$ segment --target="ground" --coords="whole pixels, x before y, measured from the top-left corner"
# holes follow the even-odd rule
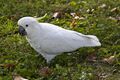
[[[14,76],[18,75],[27,79],[32,80],[120,80],[120,5],[120,0],[45,0],[1,0],[0,3],[0,80],[13,80],[11,79],[15,77]],[[25,37],[21,37],[18,33],[18,28],[17,23],[18,19],[25,16],[39,17],[43,17],[38,21],[43,22],[47,22],[58,25],[67,29],[69,29],[73,30],[86,34],[90,34],[95,35],[99,38],[102,45],[101,47],[87,48],[81,48],[76,51],[72,52],[71,51],[71,55],[64,53],[63,54],[58,56],[54,59],[52,60],[50,64],[49,63],[50,68],[44,68],[47,66],[46,62],[42,56],[38,56],[36,51],[34,51],[26,40]],[[58,15],[56,16],[53,14],[57,13]]]

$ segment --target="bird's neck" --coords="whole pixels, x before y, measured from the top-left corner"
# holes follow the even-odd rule
[[[27,38],[32,39],[34,37],[35,38],[39,37],[43,35],[41,28],[39,25],[40,24],[33,24],[29,27],[35,27],[33,28],[28,28],[27,31]]]

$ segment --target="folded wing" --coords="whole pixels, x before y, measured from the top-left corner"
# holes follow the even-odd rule
[[[73,51],[81,47],[97,46],[100,46],[101,45],[97,37],[92,35],[86,35],[73,31],[69,30],[65,30],[65,29],[63,30],[59,30],[58,32],[54,32],[46,34],[46,35],[43,40],[42,43],[42,45],[41,46],[43,50],[48,53],[53,53],[51,54],[57,53],[68,52]]]

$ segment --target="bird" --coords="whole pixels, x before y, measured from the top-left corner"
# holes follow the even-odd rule
[[[49,23],[40,23],[36,18],[27,16],[28,17],[23,17],[18,20],[18,22],[19,30],[18,30],[20,35],[25,36],[26,36],[26,38],[30,45],[34,50],[40,54],[45,58],[47,62],[49,62],[55,57],[58,55],[59,55],[65,52],[71,52],[76,50],[82,47],[90,47],[101,46],[101,44],[99,40],[96,36],[92,35],[87,35],[71,30],[65,29],[56,25]]]

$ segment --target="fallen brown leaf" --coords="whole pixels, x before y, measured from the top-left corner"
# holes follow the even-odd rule
[[[80,14],[74,13],[70,13],[71,16],[75,19],[80,19],[78,20],[86,19],[84,17],[80,17]]]
[[[52,70],[48,67],[43,67],[45,68],[42,68],[39,72],[40,75],[46,77],[52,74]]]
[[[90,54],[88,57],[87,55],[87,60],[91,62],[95,62],[97,58],[96,54],[94,53]]]
[[[117,18],[113,17],[110,16],[109,18],[110,20],[114,20],[119,22],[120,21],[120,17],[115,17]]]
[[[0,64],[0,67],[8,68],[9,69],[15,67],[16,64]]]
[[[119,10],[115,7],[116,8],[111,9],[111,12],[115,12]]]
[[[56,12],[53,14],[53,18],[61,18],[62,14],[62,12]]]
[[[106,8],[108,6],[105,4],[103,4],[98,7],[99,8]]]
[[[109,19],[112,20],[116,20],[116,18],[110,16]]]
[[[70,25],[71,28],[74,28],[77,24],[75,19],[73,19]]]
[[[108,62],[106,63],[112,64],[115,60],[116,59],[115,56],[111,56],[107,58],[105,58],[104,57],[103,62]]]
[[[115,18],[119,21],[120,21],[120,17]]]
[[[84,20],[85,18],[84,17],[80,17],[80,14],[74,13],[70,13],[70,14],[73,18],[71,23],[70,26],[72,28],[76,27],[78,19],[79,20]]]
[[[19,75],[13,75],[13,80],[29,80],[22,77]]]

